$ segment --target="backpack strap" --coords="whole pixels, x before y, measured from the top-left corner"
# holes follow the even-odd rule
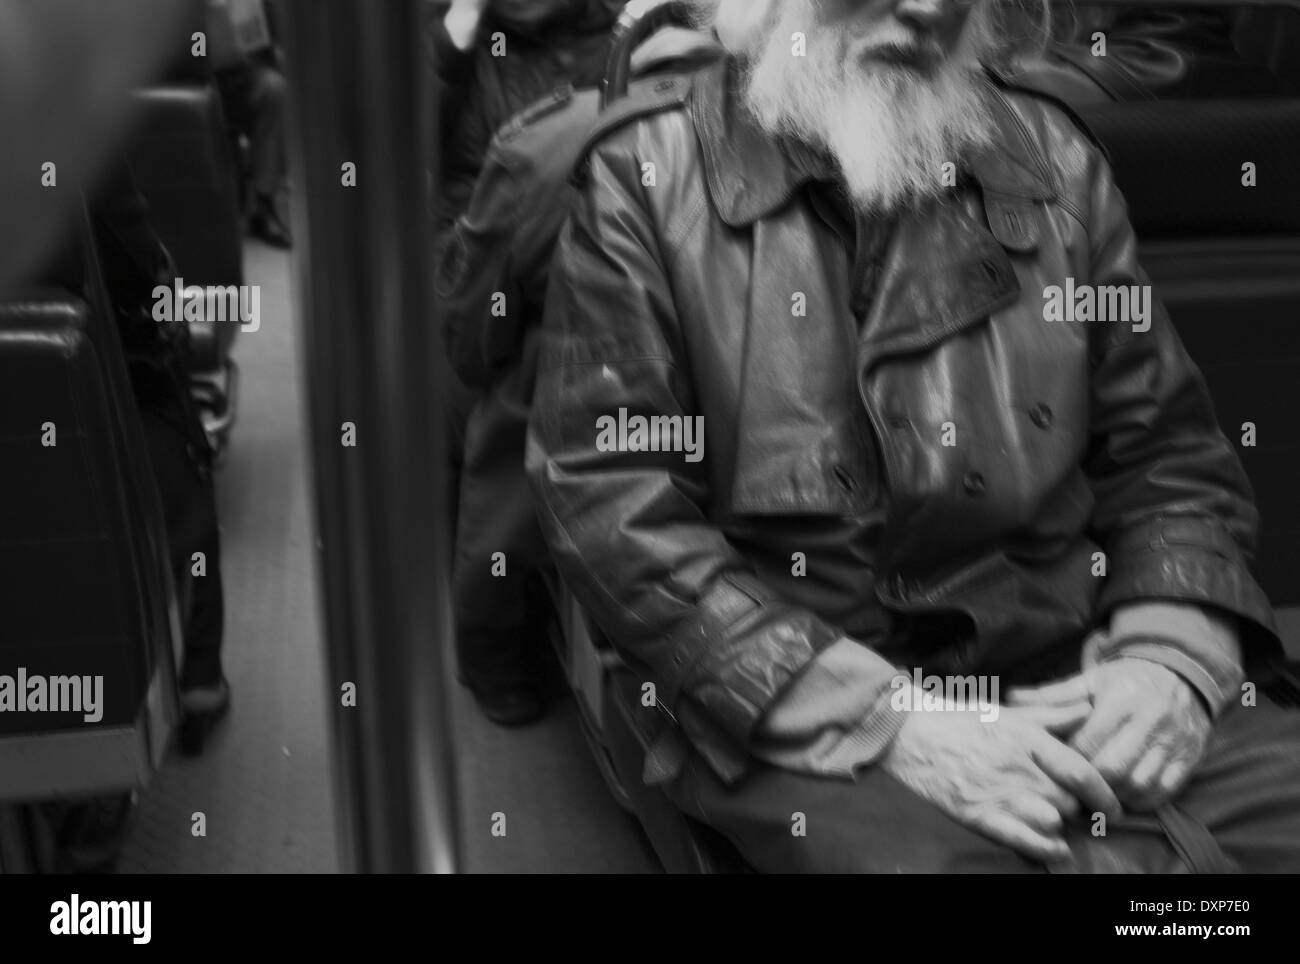
[[[601,113],[582,146],[570,182],[579,187],[585,184],[589,171],[589,154],[598,143],[611,134],[642,118],[671,110],[684,108],[688,101],[692,85],[690,75],[671,75],[631,92],[628,96],[614,102]]]

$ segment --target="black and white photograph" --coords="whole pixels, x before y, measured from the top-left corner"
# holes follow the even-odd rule
[[[1291,929],[1252,896],[1300,869],[1300,0],[0,0],[0,878],[33,900],[20,931],[165,946],[208,926],[197,903],[281,892],[280,875],[320,878],[296,898],[359,914],[355,875],[904,875],[988,909],[1018,893],[1017,921],[1073,892],[1072,923],[1118,946],[1143,935],[1232,942]],[[903,927],[924,889],[879,897]],[[1036,873],[1089,879],[1026,884]]]

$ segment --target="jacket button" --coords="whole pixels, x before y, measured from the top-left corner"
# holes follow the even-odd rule
[[[985,489],[985,480],[982,474],[976,471],[972,471],[965,474],[963,481],[963,486],[966,493],[973,496],[978,495],[983,493]]]
[[[1052,424],[1053,418],[1053,413],[1050,407],[1043,403],[1038,403],[1032,407],[1029,414],[1032,421],[1036,426],[1042,429],[1047,429]]]

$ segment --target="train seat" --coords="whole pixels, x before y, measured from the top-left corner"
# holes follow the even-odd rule
[[[0,301],[0,459],[7,469],[0,477],[0,592],[5,625],[0,648],[0,683],[21,706],[0,714],[0,800],[31,800],[133,789],[143,785],[160,762],[177,715],[174,666],[180,644],[179,616],[171,590],[161,509],[117,337],[98,278],[86,224],[76,253],[30,289],[6,293]],[[45,712],[35,712],[38,692],[44,694]]]
[[[139,188],[149,202],[151,221],[166,245],[186,286],[237,286],[243,284],[242,233],[233,147],[214,82],[168,84],[136,92],[136,130],[130,145],[129,160]],[[194,394],[203,408],[205,428],[219,448],[225,443],[236,413],[237,369],[230,355],[239,325],[207,320],[190,324],[190,335]]]
[[[646,708],[641,701],[641,679],[627,668],[607,640],[562,584],[551,577],[550,586],[560,617],[561,630],[556,639],[560,660],[578,703],[584,731],[595,760],[615,801],[637,818],[665,869],[673,873],[743,873],[751,870],[733,845],[716,831],[682,813],[661,789],[642,783],[643,762],[663,717],[657,710]]]
[[[1234,47],[1244,58],[1265,65],[1271,73],[1296,89],[1300,89],[1300,63],[1295,55],[1300,48],[1300,9],[1282,6],[1264,7],[1249,6],[1239,9],[1233,31]]]
[[[659,713],[644,706],[641,700],[642,679],[622,666],[617,666],[609,672],[604,690],[606,733],[612,763],[631,800],[632,805],[666,870],[673,873],[746,873],[752,871],[733,844],[715,830],[683,813],[663,792],[642,782],[643,760],[656,735]]]

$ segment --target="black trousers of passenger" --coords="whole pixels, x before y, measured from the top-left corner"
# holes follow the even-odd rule
[[[453,598],[457,637],[458,666],[470,682],[486,686],[506,682],[513,676],[538,672],[548,622],[553,610],[543,573],[552,563],[537,520],[533,495],[525,470],[525,447],[539,341],[536,333],[529,333],[522,361],[508,370],[489,391],[479,395],[465,424],[456,519],[456,543],[453,570]]]
[[[284,77],[277,68],[259,58],[246,65],[219,72],[216,76],[225,115],[234,128],[248,138],[251,186],[256,194],[273,198],[282,186],[286,172],[284,133],[287,93],[287,85]]]
[[[211,468],[211,456],[196,408],[188,396],[183,373],[176,371],[142,373],[136,367],[132,377],[153,472],[162,500],[168,542],[169,560],[177,593],[182,593],[188,586],[188,609],[184,615],[184,662],[180,677],[181,690],[215,685],[222,678],[221,649],[224,626],[224,606],[216,500]],[[194,576],[195,553],[203,553],[205,575]]]
[[[722,832],[755,868],[764,872],[865,873],[1049,872],[1047,868],[960,824],[877,767],[866,768],[855,780],[814,778],[759,764],[739,783],[728,789],[695,754],[668,792],[682,811]],[[1261,695],[1258,706],[1235,706],[1217,723],[1204,757],[1191,782],[1174,801],[1153,813],[1127,815],[1106,825],[1104,835],[1095,835],[1093,821],[1081,817],[1066,828],[1073,861],[1050,871],[1082,873],[1260,873],[1300,871],[1300,710],[1280,707]],[[796,813],[803,814],[804,836],[795,836]]]

